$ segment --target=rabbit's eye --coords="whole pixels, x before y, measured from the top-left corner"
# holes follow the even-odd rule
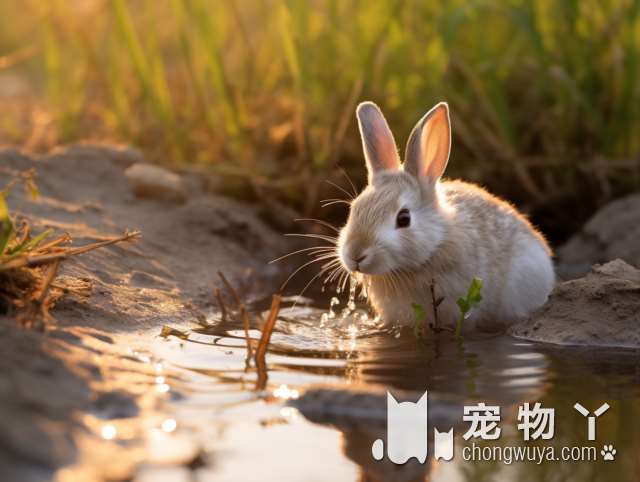
[[[411,218],[409,210],[405,208],[403,208],[398,212],[396,220],[396,227],[399,228],[405,228],[410,226]]]

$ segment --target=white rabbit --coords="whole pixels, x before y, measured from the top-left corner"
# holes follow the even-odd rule
[[[460,314],[455,300],[465,295],[474,277],[483,279],[482,299],[465,322],[465,328],[499,324],[510,324],[545,303],[555,281],[550,248],[542,235],[512,206],[476,185],[460,181],[441,181],[450,155],[451,129],[447,103],[438,103],[415,126],[407,143],[405,162],[401,165],[393,136],[379,108],[370,101],[358,105],[357,115],[369,177],[368,185],[351,204],[348,221],[339,234],[338,251],[342,265],[364,283],[370,303],[384,321],[415,324],[413,302],[422,305],[432,321],[433,305],[430,287],[433,279],[436,299],[445,297],[437,309],[439,324],[452,327]]]

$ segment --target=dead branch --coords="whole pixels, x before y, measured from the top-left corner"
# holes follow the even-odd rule
[[[60,265],[60,260],[55,260],[48,268],[45,276],[41,281],[40,291],[33,295],[32,299],[28,301],[27,307],[19,317],[20,323],[25,326],[35,326],[39,329],[44,329],[44,324],[49,318],[49,293],[52,283],[56,276]]]
[[[233,297],[238,309],[242,308],[242,303],[238,294],[236,291],[221,271],[218,271],[218,274],[226,288],[231,294]]]
[[[273,295],[270,313],[263,328],[260,340],[255,354],[256,362],[259,360],[264,360],[270,339],[279,313],[281,300],[280,295]]]
[[[100,248],[115,244],[120,242],[132,240],[137,238],[141,235],[140,231],[135,231],[131,232],[126,232],[121,236],[90,244],[85,246],[74,248],[67,248],[60,252],[33,256],[20,256],[4,263],[0,265],[0,271],[4,271],[24,267],[33,267],[54,262],[55,261],[62,260]],[[61,242],[59,237],[56,241]]]
[[[216,297],[219,308],[220,308],[222,321],[225,322],[227,321],[227,310],[219,288],[215,288],[214,293],[215,297]]]
[[[247,367],[248,366],[253,355],[253,345],[252,340],[249,334],[250,323],[249,322],[249,317],[247,311],[243,306],[241,309],[241,316],[243,320],[243,326],[245,335],[247,351],[246,360]]]

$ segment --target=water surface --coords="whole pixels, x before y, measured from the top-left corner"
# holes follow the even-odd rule
[[[637,480],[640,473],[640,362],[636,351],[551,347],[524,342],[503,335],[467,337],[461,345],[446,332],[420,341],[408,329],[386,328],[359,309],[341,316],[339,305],[333,306],[329,316],[326,308],[286,304],[276,325],[267,357],[268,379],[260,378],[252,365],[247,369],[244,331],[239,323],[215,321],[210,329],[190,334],[187,340],[172,337],[155,341],[153,355],[175,374],[167,382],[173,395],[167,407],[176,421],[178,429],[194,431],[203,447],[202,463],[196,468],[197,480],[359,481],[487,481],[491,480],[556,481]],[[415,400],[427,389],[429,394],[430,424],[444,430],[455,428],[455,458],[449,462],[431,460],[431,448],[425,465],[413,460],[402,466],[372,459],[371,449],[374,440],[385,437],[386,389],[395,394],[399,401]],[[479,446],[552,446],[560,453],[563,447],[596,447],[596,461],[536,462],[465,461],[461,450],[475,442]],[[501,406],[501,437],[493,442],[461,438],[470,425],[462,420],[464,405],[481,402]],[[552,440],[524,441],[516,419],[519,405],[527,402],[555,408],[555,434]],[[587,440],[587,420],[572,407],[577,402],[592,410],[607,402],[611,408],[597,420],[597,440]],[[603,461],[601,451],[603,444],[613,444],[617,451],[615,461]],[[251,329],[251,336],[257,339],[260,332]]]

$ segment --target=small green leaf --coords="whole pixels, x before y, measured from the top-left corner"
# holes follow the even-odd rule
[[[467,295],[468,300],[470,309],[474,305],[478,303],[482,300],[481,294],[482,284],[482,280],[476,277],[473,278],[473,279]]]
[[[480,278],[474,277],[465,297],[462,297],[457,300],[457,304],[460,310],[460,316],[459,316],[455,332],[455,337],[460,337],[464,320],[469,316],[470,312],[482,299],[481,292],[483,282]]]
[[[35,248],[45,239],[52,234],[53,230],[52,229],[48,229],[36,236],[28,240],[26,240],[17,246],[13,247],[7,251],[7,254],[11,256],[15,256],[23,253],[27,253]]]
[[[413,307],[415,321],[414,328],[414,334],[417,338],[421,337],[426,317],[426,312],[423,306],[416,303],[412,303],[412,309]]]
[[[12,237],[14,231],[13,224],[11,220],[7,204],[5,198],[4,194],[0,194],[0,256],[4,254],[7,247]]]
[[[32,199],[35,200],[39,197],[39,191],[37,186],[33,179],[29,178],[26,182],[26,187],[29,192]]]

